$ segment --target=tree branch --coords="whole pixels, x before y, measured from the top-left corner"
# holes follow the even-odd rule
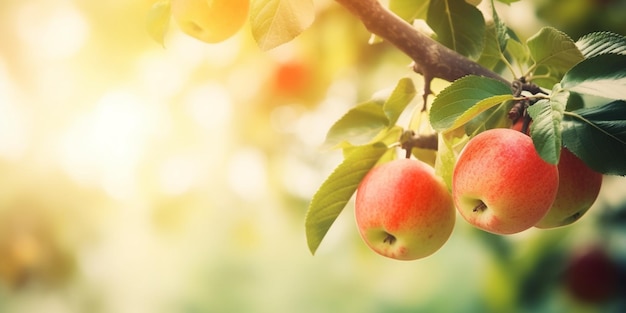
[[[335,0],[362,21],[367,30],[391,43],[412,59],[415,63],[414,68],[415,72],[423,75],[426,81],[425,96],[430,93],[429,83],[434,78],[441,78],[450,82],[467,75],[477,75],[492,78],[510,84],[507,80],[490,70],[448,48],[422,33],[390,11],[385,8],[376,0]]]
[[[431,150],[438,150],[438,134],[434,133],[422,135],[416,135],[413,130],[406,130],[401,136],[400,140],[401,148],[406,150],[406,158],[409,158],[411,154],[413,148],[417,148]]]

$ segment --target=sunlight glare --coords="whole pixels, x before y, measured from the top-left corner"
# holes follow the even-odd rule
[[[28,143],[27,136],[27,129],[25,125],[24,115],[20,110],[17,105],[14,92],[15,88],[11,83],[10,78],[5,65],[2,59],[0,59],[0,155],[9,158],[18,158],[24,151]]]
[[[33,2],[32,3],[24,5],[19,9],[16,16],[16,29],[21,40],[29,47],[29,51],[40,56],[52,59],[60,59],[72,57],[80,50],[87,40],[90,32],[88,23],[83,15],[76,8],[69,4],[55,6],[52,8]]]
[[[147,108],[141,106],[140,99],[134,94],[122,91],[111,91],[102,97],[91,112],[86,113],[69,128],[62,142],[62,162],[67,172],[79,182],[90,183],[96,181],[111,195],[115,197],[124,197],[134,190],[135,172],[148,137],[150,129],[149,119],[151,115]]]
[[[159,181],[161,189],[165,194],[172,195],[180,195],[188,191],[196,183],[198,170],[198,166],[193,159],[187,156],[176,156],[178,157],[173,157],[165,161],[161,166],[159,173]]]
[[[267,162],[266,157],[260,150],[253,148],[242,148],[232,156],[228,169],[228,185],[237,195],[246,200],[252,201],[257,200],[268,193],[268,179],[266,170]]]
[[[221,85],[216,83],[206,83],[208,84],[198,85],[188,93],[185,101],[186,109],[198,125],[208,131],[222,131],[229,123],[231,119],[233,102],[230,95],[226,89]]]

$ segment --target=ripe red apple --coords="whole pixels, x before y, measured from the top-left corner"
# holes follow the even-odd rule
[[[450,194],[442,179],[435,175],[433,168],[423,162],[412,159],[397,159],[373,168],[365,177],[360,184],[356,193],[355,212],[356,220],[361,236],[369,247],[381,255],[391,258],[402,260],[411,260],[426,257],[437,251],[448,239],[455,224],[455,211]]]
[[[483,230],[497,234],[511,234],[520,232],[533,226],[546,215],[554,200],[558,189],[558,173],[557,166],[545,162],[537,153],[530,137],[516,130],[500,128],[485,131],[472,138],[463,149],[454,168],[452,182],[452,193],[455,204],[461,215],[471,224]]]
[[[243,25],[247,19],[249,10],[249,0],[171,0],[171,11],[173,18],[180,27],[183,32],[190,36],[207,43],[215,43],[220,42],[234,35]]]
[[[535,226],[539,228],[550,228],[568,225],[576,221],[589,210],[595,201],[599,193],[602,183],[602,174],[594,171],[590,168],[581,160],[568,150],[563,147],[558,165],[559,177],[559,185],[555,201],[546,215]]]

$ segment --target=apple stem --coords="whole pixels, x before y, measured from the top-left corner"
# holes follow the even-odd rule
[[[473,208],[473,212],[481,212],[488,208],[487,207],[485,203],[483,201],[479,201],[479,203]]]
[[[437,133],[434,133],[426,135],[418,135],[412,130],[405,130],[402,134],[400,138],[400,144],[402,149],[406,150],[405,157],[410,159],[411,155],[412,148],[418,148],[432,150],[438,150],[438,137]]]
[[[387,243],[391,245],[393,245],[395,243],[396,239],[392,234],[387,233],[387,235],[383,241],[383,243]]]
[[[527,111],[528,107],[538,100],[536,99],[531,99],[527,96],[523,96],[521,92],[526,91],[534,95],[540,94],[545,96],[545,92],[535,84],[526,80],[526,77],[522,77],[512,82],[513,96],[517,98],[522,96],[513,106],[508,113],[509,120],[510,118],[514,124],[516,122],[521,118],[523,118],[523,122],[521,132],[527,135],[528,131],[528,127],[531,119]]]
[[[521,118],[526,115],[526,110],[528,105],[528,101],[525,99],[521,100],[518,100],[509,111],[508,114],[508,118],[514,123],[518,121],[520,117]]]
[[[511,83],[512,90],[513,96],[517,97],[521,96],[523,91],[526,91],[534,95],[539,94],[547,94],[540,87],[532,82],[529,82],[525,76],[522,76]]]

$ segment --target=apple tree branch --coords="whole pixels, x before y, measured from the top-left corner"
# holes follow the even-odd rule
[[[477,75],[492,78],[510,84],[507,80],[496,73],[444,46],[416,29],[411,25],[381,5],[378,0],[337,0],[335,1],[347,9],[363,23],[367,30],[389,42],[395,46],[414,61],[414,70],[425,77],[424,99],[431,93],[430,82],[433,78],[440,78],[450,82],[467,75]]]

